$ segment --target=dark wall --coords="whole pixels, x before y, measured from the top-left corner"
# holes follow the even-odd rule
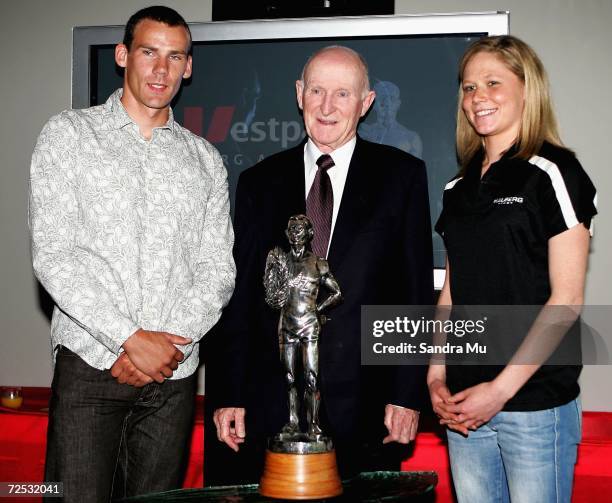
[[[283,0],[252,0],[246,3],[239,0],[213,0],[212,15],[212,21],[263,19],[294,18],[373,15],[394,14],[394,0],[327,0],[302,0],[298,2]]]

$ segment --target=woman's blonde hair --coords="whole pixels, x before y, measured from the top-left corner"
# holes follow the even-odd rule
[[[483,141],[468,121],[462,109],[462,104],[464,95],[462,83],[466,66],[473,56],[483,51],[496,55],[524,84],[524,105],[517,142],[517,152],[514,156],[525,159],[530,157],[538,152],[544,141],[563,147],[558,132],[557,122],[552,106],[548,78],[542,62],[530,46],[514,36],[504,35],[481,38],[473,43],[465,52],[459,65],[459,86],[456,134],[457,153],[461,166],[465,167],[482,147]]]

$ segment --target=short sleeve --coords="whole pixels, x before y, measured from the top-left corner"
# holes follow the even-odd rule
[[[543,213],[543,220],[544,230],[548,239],[582,223],[592,234],[592,219],[597,214],[596,203],[597,196],[595,186],[577,159],[570,152],[566,152],[564,156],[555,162],[539,156],[535,156],[529,161],[542,170],[543,174],[538,192],[540,206]]]
[[[447,216],[449,210],[448,205],[449,207],[448,199],[451,191],[459,180],[462,178],[458,176],[450,180],[446,185],[443,192],[442,201],[442,209],[440,214],[434,227],[435,231],[442,237],[444,237],[444,233],[446,229],[448,219]]]

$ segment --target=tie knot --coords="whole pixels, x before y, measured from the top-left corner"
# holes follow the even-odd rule
[[[323,154],[317,159],[316,163],[321,170],[326,171],[330,168],[334,166],[335,164],[332,158],[329,154]]]

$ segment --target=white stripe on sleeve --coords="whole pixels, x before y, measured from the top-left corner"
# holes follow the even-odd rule
[[[556,164],[540,156],[534,156],[529,159],[529,162],[544,171],[549,176],[566,225],[568,229],[575,226],[579,223],[577,218],[564,180]]]

